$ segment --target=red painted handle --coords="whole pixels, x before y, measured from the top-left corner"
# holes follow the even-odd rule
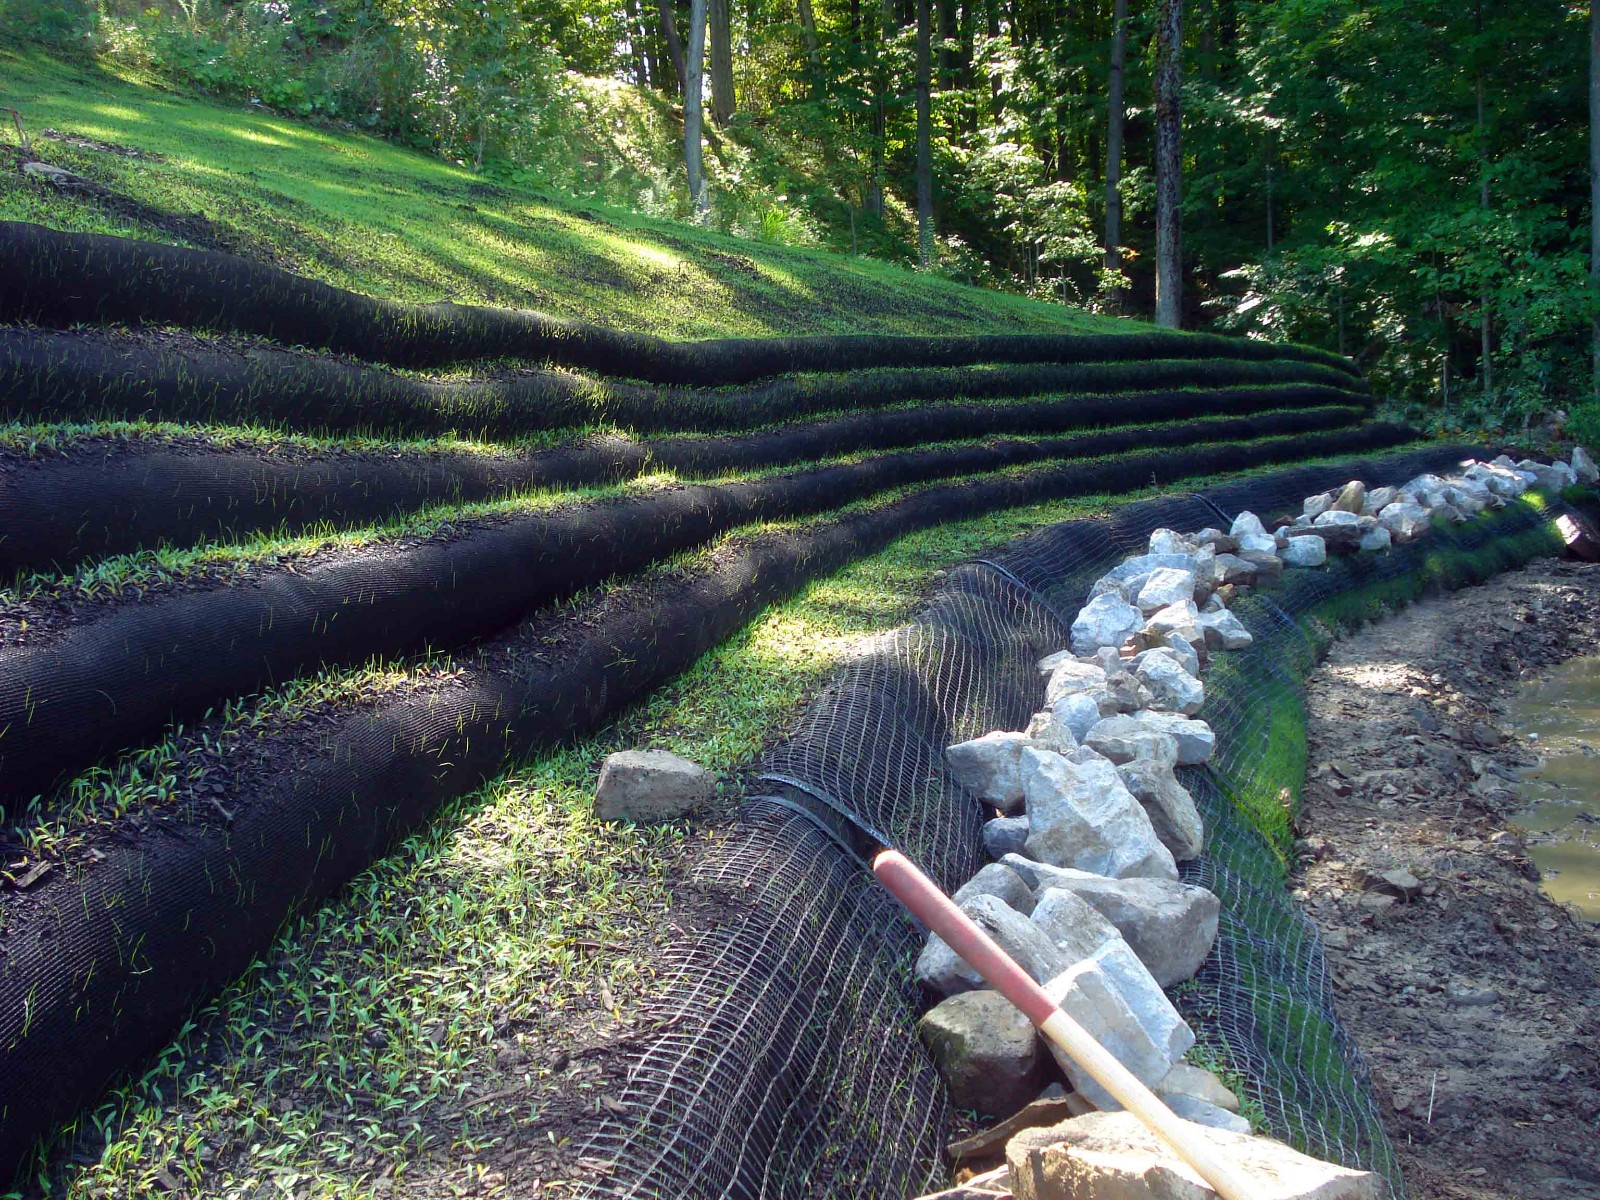
[[[1057,1005],[1022,968],[904,855],[891,849],[877,854],[871,868],[878,879],[891,893],[997,990],[1038,1027],[1059,1010]]]

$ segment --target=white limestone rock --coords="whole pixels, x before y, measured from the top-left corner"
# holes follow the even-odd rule
[[[1119,766],[1118,771],[1130,792],[1146,811],[1157,837],[1179,863],[1198,858],[1204,847],[1204,825],[1192,796],[1177,778],[1172,765],[1150,759],[1136,759]]]
[[[1116,765],[1143,760],[1174,766],[1178,760],[1178,744],[1176,738],[1136,719],[1133,714],[1120,714],[1104,718],[1091,728],[1084,740],[1085,745]]]
[[[1142,875],[1176,879],[1177,873],[1172,855],[1158,840],[1147,814],[1126,788],[1112,763],[1098,758],[1076,764],[1054,754],[1027,749],[1024,753],[1024,773],[1029,832],[1024,851],[1028,858],[1058,866],[1068,866],[1114,877]]]
[[[1090,601],[1078,614],[1071,627],[1071,645],[1076,654],[1089,654],[1103,646],[1119,647],[1143,626],[1144,618],[1140,610],[1116,595],[1107,594]]]
[[[1264,535],[1266,531],[1260,519],[1253,512],[1243,511],[1236,516],[1229,529],[1229,536],[1235,539],[1249,535]]]
[[[1134,1115],[1118,1112],[1095,1112],[1051,1126],[1029,1128],[1016,1134],[1007,1145],[1008,1187],[1015,1200],[1216,1200],[1216,1194]],[[1377,1200],[1382,1182],[1374,1174],[1315,1160],[1271,1139],[1194,1125],[1192,1130],[1216,1158],[1232,1163],[1245,1178],[1255,1182],[1261,1200]]]
[[[1264,532],[1260,534],[1248,534],[1240,535],[1237,539],[1240,554],[1257,553],[1275,554],[1278,548],[1277,537],[1273,534]]]
[[[1333,493],[1326,492],[1305,498],[1302,511],[1303,515],[1308,518],[1314,518],[1332,507],[1335,497]]]
[[[1039,899],[1033,920],[1043,925],[1037,911],[1045,906],[1045,897],[1067,891],[1115,929],[1162,988],[1170,988],[1193,977],[1209,953],[1217,936],[1220,900],[1207,889],[1171,880],[1144,878],[1115,879],[1086,872],[1036,864],[1027,875],[1007,867],[1022,883],[1032,882]],[[1076,957],[1085,957],[1107,938],[1096,932],[1096,941]],[[1064,902],[1057,900],[1048,921],[1064,910]],[[1067,944],[1062,937],[1052,933],[1060,949]]]
[[[1322,566],[1327,560],[1327,544],[1325,539],[1311,534],[1288,537],[1282,556],[1285,566],[1308,568]]]
[[[1191,716],[1204,705],[1205,691],[1202,681],[1188,670],[1184,661],[1170,649],[1158,649],[1145,652],[1139,656],[1136,677],[1149,691],[1153,699],[1152,708]]]
[[[1036,747],[1065,755],[1078,747],[1079,740],[1071,727],[1062,722],[1052,710],[1044,710],[1033,715],[1026,733],[1027,737]]]
[[[1133,718],[1139,721],[1155,732],[1167,734],[1175,739],[1177,746],[1176,765],[1197,765],[1209,760],[1215,748],[1215,736],[1209,725],[1202,721],[1173,714],[1143,711],[1133,714]]]
[[[1049,705],[1069,695],[1102,692],[1106,686],[1107,672],[1102,666],[1075,658],[1069,658],[1057,663],[1051,673],[1046,686],[1045,703]]]
[[[1587,449],[1581,445],[1575,445],[1570,456],[1570,466],[1579,482],[1592,485],[1600,481],[1600,467]]]
[[[1088,958],[1108,942],[1121,937],[1118,930],[1109,919],[1070,888],[1046,886],[1038,889],[1031,919],[1051,940],[1065,962],[1072,963]]]
[[[994,818],[985,822],[981,834],[984,846],[991,858],[998,860],[1008,854],[1024,851],[1029,831],[1029,820],[1026,816]]]
[[[1159,528],[1151,533],[1148,543],[1148,554],[1194,554],[1194,546],[1179,533],[1171,529]]]
[[[1151,975],[1120,937],[1105,944],[1043,985],[1049,996],[1148,1087],[1158,1083],[1195,1043],[1192,1032]],[[1103,1111],[1119,1108],[1115,1100],[1067,1056],[1052,1044],[1051,1051],[1076,1090]]]
[[[1035,744],[1025,733],[993,732],[981,737],[950,746],[946,751],[946,759],[956,780],[981,799],[1008,814],[1020,809],[1023,799],[1021,756],[1024,749]]]
[[[1086,738],[1090,730],[1104,717],[1099,700],[1100,694],[1079,693],[1064,697],[1051,703],[1049,711],[1054,719],[1080,743]]]
[[[1030,977],[1043,984],[1063,971],[1070,965],[1057,951],[1047,935],[1023,915],[993,895],[972,896],[960,905],[961,910],[1015,960]],[[916,980],[941,995],[948,996],[985,987],[983,979],[936,934],[931,934],[916,962],[914,972]]]
[[[1032,914],[1035,906],[1034,890],[1028,882],[1011,867],[1000,862],[991,862],[982,867],[960,888],[950,897],[958,906],[977,896],[984,895],[995,897],[1025,916]]]
[[[1154,643],[1158,644],[1170,635],[1175,635],[1194,645],[1204,645],[1204,633],[1199,620],[1199,610],[1193,599],[1187,599],[1160,609],[1143,622],[1142,632]]]
[[[716,778],[702,766],[672,752],[657,750],[624,750],[609,755],[604,762],[596,789],[595,804],[596,814],[601,820],[651,823],[673,820],[710,803],[715,798]]]
[[[1380,524],[1363,533],[1358,544],[1359,551],[1368,552],[1377,552],[1390,549],[1393,536],[1388,528]]]
[[[1224,607],[1219,607],[1216,611],[1200,613],[1199,622],[1208,650],[1233,650],[1245,648],[1253,643],[1253,635],[1238,617]]]
[[[1168,1099],[1168,1106],[1177,1115],[1196,1124],[1239,1134],[1251,1134],[1251,1128],[1249,1120],[1192,1096],[1176,1095]]]
[[[1186,1096],[1200,1100],[1231,1113],[1239,1113],[1240,1102],[1233,1092],[1224,1085],[1213,1072],[1187,1062],[1179,1062],[1153,1089],[1162,1097]]]
[[[1162,568],[1151,573],[1140,588],[1133,602],[1143,614],[1148,615],[1182,601],[1193,601],[1196,584],[1196,571]]]
[[[1397,500],[1378,514],[1379,523],[1389,530],[1394,541],[1409,542],[1424,534],[1431,526],[1431,516],[1427,508],[1419,504]]]

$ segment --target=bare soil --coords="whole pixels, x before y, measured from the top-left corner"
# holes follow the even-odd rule
[[[1600,930],[1545,897],[1513,817],[1523,806],[1513,787],[1520,771],[1538,761],[1532,747],[1502,729],[1520,683],[1546,667],[1600,647],[1600,564],[1543,561],[1477,588],[1423,603],[1339,642],[1308,684],[1310,775],[1304,797],[1297,892],[1324,932],[1341,1015],[1372,1066],[1380,1107],[1415,1200],[1592,1200],[1600,1195]]]

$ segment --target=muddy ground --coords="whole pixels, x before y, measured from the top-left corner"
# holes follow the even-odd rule
[[[1600,1196],[1600,927],[1577,918],[1545,897],[1515,825],[1517,771],[1538,761],[1533,746],[1504,731],[1510,704],[1523,680],[1568,657],[1600,652],[1600,565],[1544,561],[1476,588],[1421,604],[1338,642],[1308,687],[1310,775],[1304,798],[1297,893],[1324,931],[1341,1015],[1371,1063],[1382,1114],[1400,1156],[1413,1200],[1590,1200]]]

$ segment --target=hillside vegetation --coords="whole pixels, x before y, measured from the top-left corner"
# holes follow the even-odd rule
[[[448,300],[526,308],[674,337],[856,332],[1111,332],[1144,326],[962,284],[866,259],[735,238],[679,222],[547,199],[523,186],[494,184],[465,169],[364,135],[322,128],[255,108],[185,98],[99,67],[0,51],[0,106],[18,109],[36,157],[74,172],[106,189],[91,195],[29,179],[14,170],[0,172],[0,219],[34,221],[64,230],[113,233],[239,253],[356,290],[412,301]],[[12,158],[17,150],[15,129],[7,129]]]

